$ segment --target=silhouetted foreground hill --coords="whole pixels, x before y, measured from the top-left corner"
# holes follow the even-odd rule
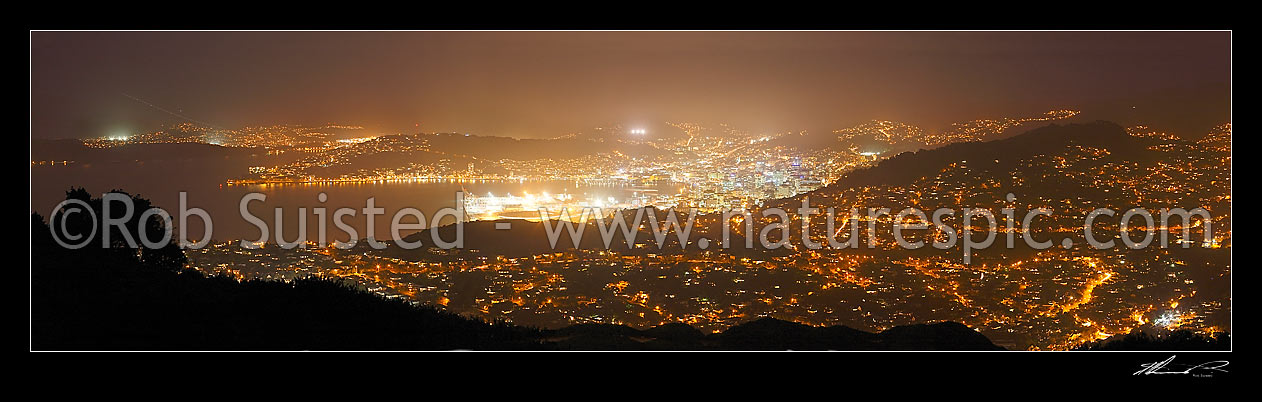
[[[943,323],[898,327],[875,334],[838,326],[822,328],[768,318],[740,325],[718,334],[705,334],[685,324],[670,324],[646,330],[615,325],[583,324],[556,330],[539,330],[503,324],[491,324],[379,296],[323,280],[305,280],[292,283],[253,281],[241,283],[227,278],[203,276],[195,272],[155,272],[112,263],[84,265],[77,267],[58,266],[65,259],[37,257],[33,270],[32,345],[34,350],[597,350],[1000,350],[982,335],[957,323]]]
[[[1174,331],[1161,335],[1155,335],[1138,331],[1122,335],[1118,335],[1105,339],[1085,344],[1076,348],[1076,350],[1099,351],[1147,351],[1160,350],[1183,351],[1231,351],[1230,333],[1218,332],[1211,336],[1187,329]]]
[[[36,350],[434,350],[465,349],[538,349],[537,332],[527,328],[490,324],[396,300],[390,300],[334,282],[314,279],[291,283],[252,281],[243,283],[224,277],[206,277],[194,271],[173,272],[144,269],[134,264],[109,259],[90,261],[34,250],[32,271],[32,348]]]
[[[334,281],[310,279],[290,283],[258,281],[240,282],[226,277],[207,277],[195,271],[182,269],[186,260],[182,252],[170,242],[158,249],[130,249],[118,243],[108,249],[96,245],[72,251],[55,244],[42,216],[31,216],[31,342],[33,350],[440,350],[463,349],[498,350],[923,350],[999,350],[982,335],[959,324],[945,323],[899,327],[875,334],[842,327],[821,328],[767,318],[736,326],[720,334],[705,334],[685,324],[671,324],[644,330],[615,325],[583,324],[552,331],[488,323],[354,289]],[[74,234],[101,236],[88,230],[79,215],[58,215],[50,219],[55,228],[64,225]],[[82,200],[101,215],[101,201],[81,189],[68,192],[68,198]],[[128,226],[155,229],[151,222],[132,222]],[[133,201],[148,206],[148,201],[133,196]]]
[[[255,281],[241,282],[221,277],[206,277],[193,271],[176,272],[144,268],[137,263],[110,258],[83,259],[75,253],[33,248],[32,285],[32,349],[40,350],[594,350],[999,350],[983,336],[961,325],[950,323],[898,327],[876,334],[840,327],[821,328],[767,318],[737,326],[719,334],[705,334],[685,324],[670,324],[646,330],[614,325],[584,324],[556,330],[539,330],[503,324],[491,324],[353,289],[335,282],[313,279],[290,283]]]
[[[556,344],[557,348],[581,350],[970,350],[974,351],[1003,350],[981,334],[961,324],[950,322],[901,326],[878,333],[870,333],[843,326],[817,327],[771,318],[763,318],[732,327],[721,333],[707,335],[685,324],[669,324],[646,330],[637,330],[626,326],[586,324],[546,332],[545,340]]]
[[[208,277],[183,268],[186,258],[172,242],[158,249],[133,249],[119,243],[103,249],[98,242],[78,250],[66,249],[54,242],[47,223],[36,214],[31,221],[31,343],[34,350],[378,350],[455,349],[540,349],[536,330],[501,324],[490,324],[349,288],[339,283],[314,279],[288,283],[255,281],[242,283],[228,278]],[[59,214],[49,219],[53,227],[67,226],[69,233],[101,238],[102,231],[93,232],[79,214]],[[79,189],[68,192],[67,198],[86,202],[101,217],[102,201]],[[125,227],[155,227],[132,221]],[[149,201],[132,197],[144,209]],[[138,239],[139,230],[129,234]],[[117,232],[110,239],[121,238]]]

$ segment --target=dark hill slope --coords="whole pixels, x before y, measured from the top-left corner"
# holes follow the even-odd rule
[[[206,277],[194,271],[180,269],[183,258],[137,259],[136,252],[126,249],[64,249],[52,242],[47,225],[36,216],[32,221],[31,308],[31,345],[33,350],[363,350],[542,349],[536,330],[501,324],[491,324],[397,300],[391,300],[338,283],[317,279],[301,280],[291,283],[260,281],[239,282],[224,277]]]
[[[993,170],[1009,170],[1015,168],[1021,160],[1076,145],[1106,148],[1121,157],[1133,160],[1140,160],[1151,157],[1145,147],[1149,145],[1146,140],[1128,135],[1123,127],[1111,122],[1098,121],[1084,124],[1051,125],[1026,132],[1006,139],[984,142],[957,143],[934,149],[902,153],[884,161],[873,167],[854,171],[845,176],[836,183],[816,191],[826,193],[846,188],[881,185],[904,185],[931,174],[952,163],[963,161],[998,161],[988,167]]]
[[[763,318],[728,328],[720,333],[706,335],[686,324],[672,323],[646,330],[641,330],[619,325],[583,324],[552,331],[545,331],[545,340],[559,349],[568,350],[972,350],[976,351],[1003,350],[981,334],[961,324],[950,322],[895,327],[879,333],[870,333],[843,326],[817,327],[771,318]]]
[[[36,350],[439,350],[462,349],[542,349],[534,330],[506,325],[495,325],[427,308],[421,308],[323,280],[305,280],[292,283],[254,281],[241,283],[225,278],[208,278],[194,272],[134,272],[134,268],[101,263],[86,269],[69,269],[39,264],[33,267],[32,348]]]

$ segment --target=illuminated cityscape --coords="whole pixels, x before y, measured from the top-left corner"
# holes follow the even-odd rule
[[[594,147],[592,152],[568,158],[498,158],[486,150],[507,139],[443,133],[361,136],[362,127],[331,125],[313,128],[279,126],[233,130],[215,130],[183,124],[152,133],[84,140],[86,147],[98,148],[137,144],[197,143],[265,149],[268,155],[298,154],[295,161],[278,165],[249,167],[248,174],[227,180],[232,185],[425,181],[567,181],[582,184],[612,184],[644,187],[641,193],[655,193],[632,200],[601,200],[586,207],[687,207],[709,212],[730,208],[748,208],[768,200],[787,198],[827,186],[849,171],[870,166],[900,151],[991,139],[1020,124],[1067,119],[1080,113],[1074,110],[1052,110],[1039,117],[962,121],[939,133],[889,121],[876,121],[836,132],[836,139],[822,144],[798,144],[808,133],[753,134],[723,125],[714,130],[690,123],[666,123],[674,132],[650,138],[646,129],[598,128],[593,135],[563,137],[549,140],[564,145],[577,141],[615,142],[612,151]],[[663,194],[646,186],[665,183],[679,189],[678,194]],[[476,219],[494,219],[499,216],[475,207],[471,215]],[[507,200],[477,196],[480,203],[505,204]],[[326,132],[337,130],[350,133],[339,136]]]
[[[317,248],[243,250],[228,242],[190,254],[192,266],[209,273],[225,273],[241,279],[292,280],[308,276],[344,278],[370,291],[487,319],[551,328],[580,323],[606,323],[648,328],[678,321],[714,333],[757,317],[769,316],[814,325],[847,325],[871,332],[924,321],[957,321],[976,329],[1008,349],[1063,350],[1145,326],[1184,328],[1213,333],[1229,326],[1229,297],[1207,295],[1201,286],[1216,288],[1229,278],[1230,196],[1230,125],[1223,125],[1193,142],[1138,126],[1126,129],[1127,136],[1160,156],[1147,164],[1120,158],[1105,148],[1077,144],[1011,161],[960,161],[905,185],[870,185],[837,191],[792,192],[770,203],[785,203],[808,192],[811,205],[845,210],[875,205],[906,205],[929,209],[940,204],[1014,207],[1021,212],[1041,207],[1057,212],[1055,219],[1034,228],[1034,238],[1081,231],[1081,216],[1100,206],[1151,205],[1203,205],[1212,213],[1214,230],[1210,242],[1197,242],[1194,249],[1094,250],[1008,250],[965,265],[952,252],[907,254],[893,243],[889,217],[883,217],[873,250],[795,250],[746,258],[724,251],[661,252],[650,242],[629,250],[568,250],[509,256],[490,250],[472,250],[455,256],[431,252],[401,256],[393,250]],[[566,196],[545,194],[489,195],[469,204],[470,220],[522,218],[538,221],[538,207],[564,205]],[[630,209],[658,205],[587,199],[574,205]],[[1064,199],[1067,188],[1096,188],[1105,193]],[[702,214],[699,228],[716,227],[718,214]],[[826,233],[823,219],[811,223],[813,233]],[[1200,239],[1204,228],[1198,223],[1189,238]],[[1022,194],[1015,203],[1004,200],[1008,192]],[[577,208],[568,217],[582,216]],[[803,172],[809,178],[823,173]],[[1175,234],[1181,227],[1166,227]]]
[[[31,214],[32,350],[1215,350],[1231,350],[1233,298],[1231,54],[1230,31],[678,32],[674,31],[116,32],[41,31],[32,33]]]

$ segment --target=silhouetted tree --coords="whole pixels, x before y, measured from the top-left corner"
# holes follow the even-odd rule
[[[131,199],[137,209],[122,229],[112,227],[108,247],[100,247],[104,229],[94,225],[85,210],[78,213],[57,212],[46,223],[40,215],[32,213],[31,238],[31,342],[34,350],[400,350],[429,349],[537,349],[542,347],[537,329],[489,323],[351,288],[339,281],[310,278],[291,282],[257,281],[240,282],[229,277],[208,277],[195,270],[181,269],[187,260],[174,239],[156,248],[133,247],[120,240],[123,232],[135,237],[145,232],[156,241],[164,228],[160,219],[139,220],[140,211],[151,206],[150,201],[115,190]],[[61,230],[62,224],[69,233],[93,239],[90,246],[77,249],[62,247],[52,238],[52,229]],[[104,201],[79,188],[67,192],[67,198],[82,201],[100,218],[104,215]],[[124,217],[120,209],[110,210],[113,217]]]
[[[141,222],[144,212],[154,207],[150,200],[129,194],[120,190],[113,190],[106,194],[120,195],[129,199],[132,206],[129,217],[120,225],[104,226],[105,219],[122,219],[128,212],[123,201],[113,199],[107,209],[105,196],[94,198],[83,188],[73,188],[66,192],[66,199],[83,203],[70,205],[55,212],[46,226],[41,220],[38,227],[47,236],[40,236],[41,241],[47,241],[40,246],[61,248],[61,252],[105,258],[120,258],[137,262],[140,266],[151,269],[175,271],[181,270],[187,261],[174,234],[165,238],[165,233],[174,229],[159,215],[149,215]],[[80,249],[68,249],[53,241],[51,236],[55,235],[52,231],[69,244],[88,243]],[[144,246],[143,238],[160,244],[156,247]],[[82,210],[81,205],[87,205],[87,211]],[[104,241],[108,232],[108,245]],[[33,219],[39,218],[39,214],[34,214]]]

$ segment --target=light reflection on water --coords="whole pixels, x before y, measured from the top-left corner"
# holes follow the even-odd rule
[[[297,237],[299,208],[305,208],[308,238],[315,241],[319,220],[313,208],[326,207],[325,219],[330,240],[345,240],[348,236],[331,222],[333,212],[338,208],[354,208],[357,215],[342,218],[362,236],[366,233],[367,223],[362,211],[371,197],[375,206],[384,209],[384,214],[376,217],[373,234],[379,238],[390,238],[390,218],[401,208],[416,208],[429,217],[442,208],[455,207],[455,193],[463,190],[480,196],[534,193],[571,194],[575,199],[606,198],[625,199],[635,190],[626,185],[586,185],[569,181],[493,181],[481,180],[447,181],[333,182],[244,185],[228,185],[214,177],[223,173],[173,162],[164,164],[92,166],[57,169],[32,169],[31,209],[46,217],[57,203],[64,199],[64,192],[72,186],[86,187],[94,196],[111,189],[121,189],[149,199],[178,218],[180,190],[188,193],[189,208],[204,208],[213,219],[215,240],[256,239],[259,235],[258,229],[242,217],[238,208],[242,197],[252,192],[264,194],[267,200],[250,203],[248,211],[268,224],[270,230],[275,231],[275,209],[279,207],[284,221],[282,228],[286,241]],[[202,224],[193,217],[187,225],[191,238],[201,237]],[[664,185],[653,187],[663,191],[674,191],[675,186]],[[327,202],[319,202],[319,193],[327,194]]]

